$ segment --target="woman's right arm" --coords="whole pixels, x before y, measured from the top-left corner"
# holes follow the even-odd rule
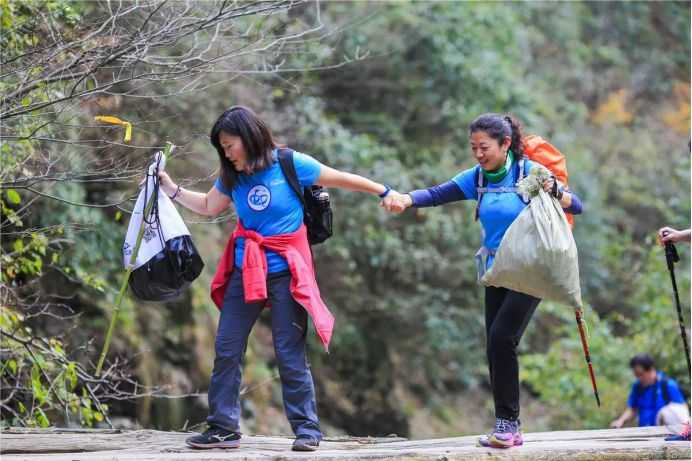
[[[159,173],[160,187],[170,198],[175,194],[174,200],[182,205],[186,208],[198,214],[208,216],[216,216],[228,208],[231,201],[229,197],[221,192],[214,186],[206,193],[197,192],[185,189],[175,184],[166,172]]]
[[[410,207],[426,207],[437,206],[452,202],[466,199],[467,197],[457,183],[451,180],[444,183],[425,189],[415,190],[406,194],[392,193],[384,199],[382,205],[389,211],[399,213]]]

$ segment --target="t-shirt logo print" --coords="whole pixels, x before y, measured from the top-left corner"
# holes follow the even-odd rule
[[[271,199],[271,194],[269,190],[266,186],[262,185],[256,185],[249,190],[247,198],[248,205],[252,210],[257,211],[262,211],[268,207]]]

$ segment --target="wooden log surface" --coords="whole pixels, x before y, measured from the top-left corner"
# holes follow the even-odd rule
[[[531,433],[525,434],[525,446],[504,450],[477,447],[477,436],[422,440],[408,440],[396,437],[382,438],[326,438],[316,453],[297,453],[289,451],[293,438],[284,436],[243,436],[239,450],[196,450],[185,447],[184,440],[190,433],[156,431],[152,430],[125,431],[115,430],[23,429],[16,428],[5,430],[0,435],[0,451],[3,461],[102,461],[151,461],[262,460],[401,460],[412,461],[495,460],[628,461],[690,459],[690,442],[667,442],[663,439],[669,432],[662,427]]]

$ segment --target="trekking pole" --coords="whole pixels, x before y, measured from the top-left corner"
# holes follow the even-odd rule
[[[103,364],[109,348],[114,328],[123,298],[127,288],[129,279],[134,267],[143,236],[145,227],[145,218],[150,214],[157,196],[153,191],[144,208],[142,216],[142,222],[137,235],[136,243],[126,268],[119,292],[114,303],[114,307],[104,343],[94,375],[98,378],[101,372]],[[169,156],[174,146],[168,142],[163,153],[165,157]],[[158,181],[157,177],[154,181]]]
[[[682,312],[674,269],[674,264],[680,261],[680,259],[676,248],[672,242],[666,242],[664,245],[667,264],[671,279],[677,311],[680,330],[686,356],[688,369],[688,375],[692,374],[690,363],[690,354],[685,325]],[[666,236],[669,232],[664,232],[662,236]]]
[[[582,346],[584,353],[585,360],[587,364],[590,376],[593,392],[599,408],[601,406],[595,375],[592,364],[587,340],[583,324],[582,312],[581,309],[576,309],[575,312],[576,320],[580,335]]]

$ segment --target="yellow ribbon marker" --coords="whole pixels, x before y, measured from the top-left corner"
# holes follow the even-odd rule
[[[113,116],[103,115],[105,116],[95,116],[95,120],[100,122],[123,126],[125,127],[125,133],[124,142],[127,143],[131,141],[132,127],[131,123],[120,119],[120,118]]]

